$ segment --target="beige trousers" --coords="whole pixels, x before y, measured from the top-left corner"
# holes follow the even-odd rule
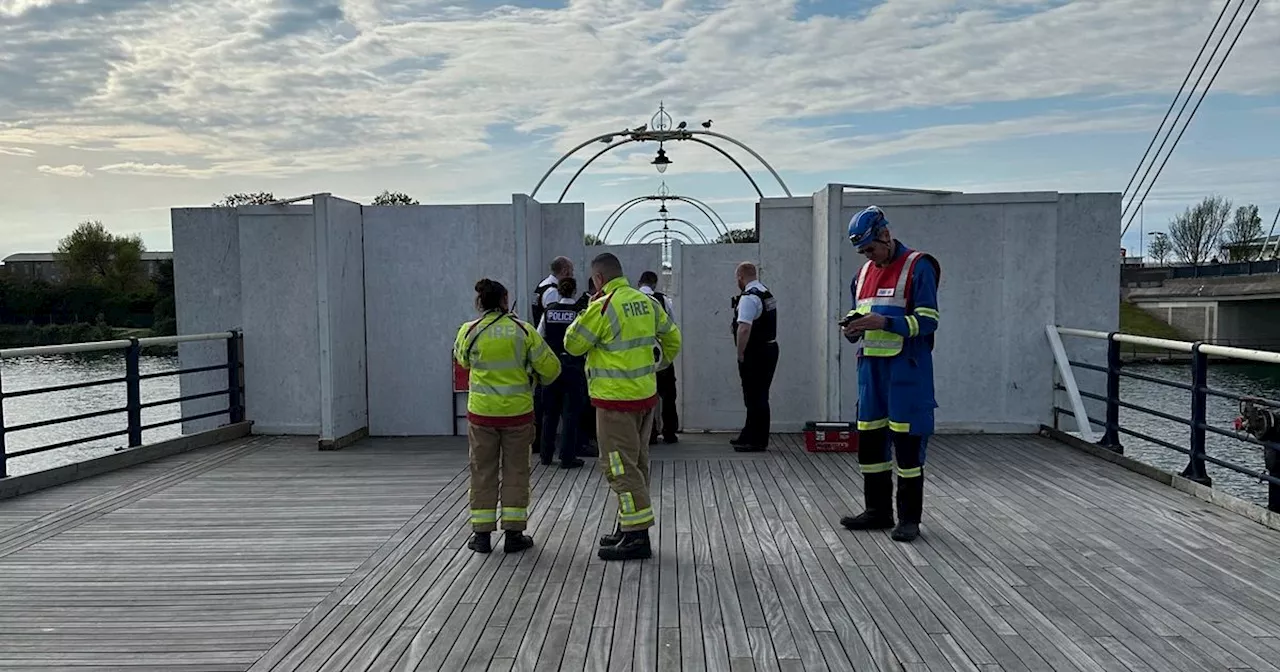
[[[470,464],[470,521],[474,531],[483,533],[497,530],[499,520],[504,530],[521,531],[526,529],[531,495],[530,479],[531,463],[531,446],[535,432],[533,422],[513,427],[489,427],[470,424],[468,429]]]
[[[618,497],[618,520],[622,531],[632,531],[648,529],[654,525],[654,515],[650,500],[649,439],[656,408],[642,413],[597,409],[597,432],[600,455],[598,462],[611,488]]]

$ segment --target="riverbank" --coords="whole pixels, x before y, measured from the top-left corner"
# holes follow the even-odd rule
[[[146,338],[154,335],[151,329],[127,328],[117,328],[102,324],[75,323],[77,324],[27,325],[0,325],[0,348],[12,348],[57,345],[134,338]]]

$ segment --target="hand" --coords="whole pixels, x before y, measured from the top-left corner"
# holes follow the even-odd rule
[[[744,362],[744,354],[742,353],[738,353],[737,356],[737,360],[740,364]]]
[[[880,314],[874,313],[870,313],[851,322],[845,326],[845,333],[849,334],[850,330],[859,331],[882,330],[887,326],[887,318]]]
[[[861,330],[853,326],[853,321],[847,323],[842,326],[842,330],[843,334],[847,337],[854,337],[860,335]]]

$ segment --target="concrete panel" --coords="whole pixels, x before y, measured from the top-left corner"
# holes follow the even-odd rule
[[[228,331],[241,327],[240,252],[237,215],[233,208],[174,208],[171,213],[171,227],[174,255],[174,272],[177,333],[182,335]],[[179,359],[181,368],[195,368],[225,364],[227,351],[224,340],[179,344]],[[226,389],[228,382],[228,375],[221,371],[211,371],[180,376],[180,394],[186,396]],[[227,407],[227,397],[213,397],[181,402],[181,414],[187,416],[216,412]],[[182,423],[182,433],[189,434],[206,431],[227,423],[228,417],[213,417]]]
[[[253,432],[268,434],[320,434],[319,351],[315,241],[313,206],[252,206],[239,209],[239,246],[241,253],[241,294],[243,305],[246,401],[247,418],[255,423]]]
[[[460,324],[476,317],[474,284],[484,276],[503,282],[515,298],[516,254],[512,205],[364,207],[366,334],[368,347],[369,425],[372,436],[448,435],[452,433],[451,346]],[[528,297],[532,286],[518,294]]]
[[[571,203],[553,204],[541,204],[541,225],[542,229],[541,250],[541,258],[536,270],[536,282],[550,274],[550,262],[557,256],[565,256],[574,261],[576,278],[579,280],[580,290],[585,291],[586,280],[589,276],[587,262],[596,248],[587,249],[584,245],[584,205],[580,203]]]
[[[799,431],[807,421],[824,419],[816,413],[819,402],[819,388],[815,381],[812,351],[815,340],[815,320],[807,318],[814,314],[814,303],[812,266],[813,248],[813,210],[807,205],[780,205],[776,207],[761,207],[759,215],[760,242],[757,246],[762,279],[778,299],[780,323],[778,332],[779,364],[771,391],[771,420],[775,431]],[[718,323],[714,327],[728,333],[728,327]],[[732,291],[732,275],[725,281]]]
[[[683,290],[678,298],[681,308],[681,327],[683,338],[683,352],[678,376],[682,383],[682,426],[687,430],[739,430],[745,418],[745,411],[737,369],[736,354],[731,331],[732,316],[731,299],[739,292],[735,279],[735,267],[743,260],[759,260],[760,246],[753,244],[686,245],[680,247],[681,286]],[[770,399],[779,400],[787,395],[776,383]],[[765,273],[761,279],[768,285],[772,276]],[[781,299],[779,311],[786,311],[786,301]]]
[[[318,264],[317,282],[321,397],[321,445],[364,431],[368,424],[366,377],[363,228],[360,204],[330,197],[316,199],[316,244]]]
[[[633,286],[637,285],[640,275],[648,269],[662,276],[661,260],[661,246],[657,244],[646,244],[642,245],[630,244],[628,245],[610,245],[592,246],[587,251],[588,257],[581,270],[575,273],[581,283],[585,284],[590,275],[589,265],[591,258],[604,253],[611,253],[618,257],[622,264],[624,274]]]

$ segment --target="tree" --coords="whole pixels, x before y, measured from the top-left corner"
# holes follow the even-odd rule
[[[145,248],[140,236],[117,236],[110,233],[100,221],[86,221],[77,226],[71,233],[59,242],[58,251],[59,258],[71,282],[104,285],[110,289],[124,292],[133,291],[145,280],[141,256]]]
[[[1249,245],[1262,237],[1263,224],[1256,205],[1250,204],[1237,208],[1233,219],[1223,232],[1222,239],[1222,247],[1228,262],[1250,261],[1255,251]]]
[[[176,334],[176,306],[174,284],[174,269],[172,260],[166,260],[159,263],[156,272],[151,279],[156,285],[156,299],[153,311],[153,317],[152,336],[168,336]]]
[[[713,242],[718,243],[755,243],[759,241],[757,231],[754,227],[749,229],[743,228],[730,228],[727,233],[720,234]]]
[[[1159,264],[1163,265],[1168,258],[1172,250],[1172,246],[1166,233],[1162,232],[1157,232],[1147,249],[1149,255]]]
[[[1186,210],[1172,221],[1169,226],[1169,235],[1173,251],[1183,260],[1197,266],[1211,257],[1217,248],[1225,225],[1231,213],[1231,203],[1218,196],[1205,197],[1202,202]]]
[[[589,246],[601,245],[605,244],[602,239],[593,234],[588,233],[584,235],[584,245]]]
[[[402,192],[393,192],[385,190],[373,199],[372,205],[377,206],[391,206],[414,205],[420,205],[417,200]]]
[[[243,192],[224,196],[221,201],[212,204],[213,207],[235,207],[243,205],[257,205],[270,204],[276,200],[274,196],[271,192]]]

